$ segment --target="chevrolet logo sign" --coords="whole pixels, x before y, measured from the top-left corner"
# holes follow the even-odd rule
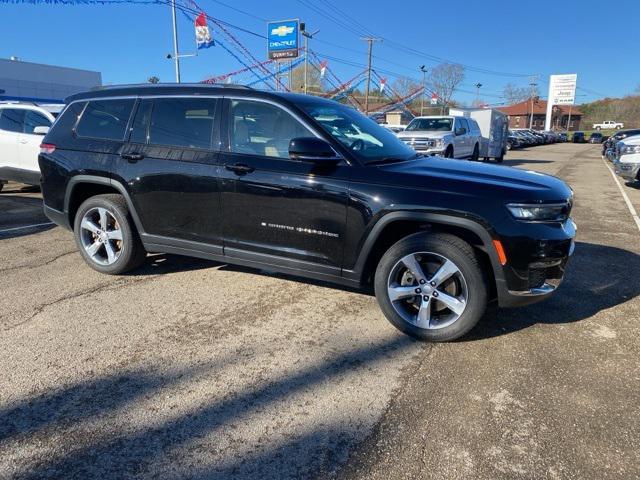
[[[284,37],[293,33],[294,29],[294,27],[289,27],[285,25],[281,25],[276,28],[271,29],[271,35],[276,36]]]

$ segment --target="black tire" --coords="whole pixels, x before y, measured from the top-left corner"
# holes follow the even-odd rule
[[[95,270],[103,274],[117,275],[130,271],[141,265],[146,257],[146,252],[142,244],[132,218],[129,212],[126,202],[122,196],[117,194],[105,194],[92,197],[81,204],[76,214],[74,224],[74,235],[79,251],[88,265]],[[119,244],[118,256],[114,262],[108,265],[100,264],[89,255],[83,244],[83,236],[88,233],[81,230],[81,224],[86,213],[99,208],[104,209],[117,221],[122,238]]]
[[[5,184],[1,179],[0,182],[0,193],[3,189]]]
[[[452,147],[451,145],[447,147],[445,153],[445,158],[454,158],[454,152],[453,145]]]
[[[600,131],[601,129],[601,127],[599,126],[595,128],[597,129],[595,130]]]
[[[512,149],[512,144],[508,142],[506,146],[506,148],[508,151]]]
[[[621,130],[622,127],[618,125],[617,127],[616,125],[616,130]]]
[[[411,336],[422,340],[438,342],[455,340],[470,331],[478,322],[485,312],[488,299],[488,285],[478,259],[470,245],[458,237],[448,234],[440,234],[418,233],[409,236],[397,242],[382,257],[377,267],[374,282],[376,297],[381,308],[387,319],[399,330]],[[463,277],[467,287],[466,307],[454,323],[440,328],[422,328],[406,320],[396,311],[388,295],[388,286],[394,270],[402,258],[418,252],[431,252],[453,262]],[[416,281],[415,286],[420,287]]]
[[[472,161],[478,161],[479,157],[479,145],[476,143],[474,147],[474,149],[471,158]]]

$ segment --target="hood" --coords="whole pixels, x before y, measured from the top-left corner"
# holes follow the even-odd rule
[[[635,136],[630,136],[623,139],[621,142],[622,143],[626,145],[640,145],[640,135],[633,135]]]
[[[453,135],[453,132],[449,131],[423,131],[417,130],[415,131],[403,131],[397,133],[398,138],[412,138],[416,137],[433,139],[442,138],[449,135]]]
[[[565,182],[556,177],[532,171],[511,167],[459,160],[452,160],[439,157],[429,157],[397,163],[383,164],[378,167],[386,183],[407,187],[417,188],[468,196],[475,196],[490,200],[505,199],[512,202],[518,201],[527,202],[562,201],[572,196],[571,190]]]

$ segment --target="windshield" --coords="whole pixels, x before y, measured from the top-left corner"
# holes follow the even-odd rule
[[[451,131],[453,122],[451,118],[419,118],[411,121],[409,125],[407,126],[406,131]]]
[[[388,160],[407,160],[417,156],[416,152],[397,138],[395,134],[354,109],[338,104],[308,102],[299,104],[303,109],[318,122],[320,126],[364,163],[377,163]]]

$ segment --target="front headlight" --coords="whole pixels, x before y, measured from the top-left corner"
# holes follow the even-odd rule
[[[437,148],[443,148],[445,143],[444,140],[445,139],[440,138],[439,139],[435,139],[435,141],[434,146]]]
[[[519,220],[544,222],[545,221],[564,221],[568,218],[570,211],[570,205],[569,201],[564,203],[546,204],[508,204],[507,207],[510,212],[515,218]]]
[[[631,154],[640,154],[640,145],[626,145],[628,146],[623,146],[620,150],[620,155]]]

